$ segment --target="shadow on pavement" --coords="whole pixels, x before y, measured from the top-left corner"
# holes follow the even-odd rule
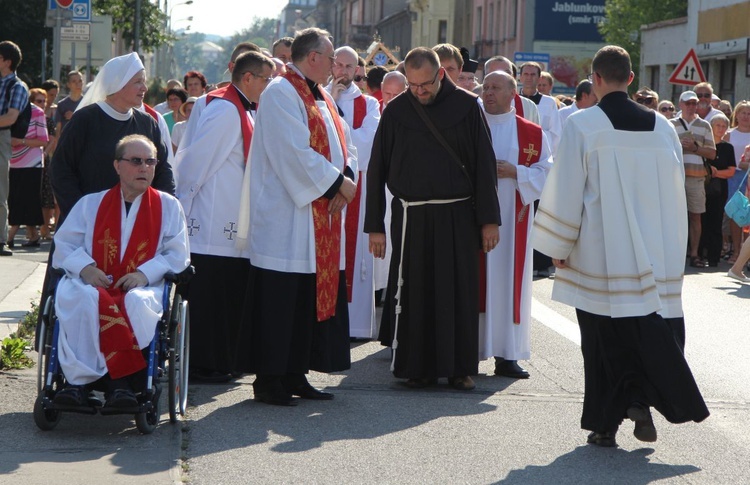
[[[546,466],[529,465],[524,468],[510,471],[505,479],[495,482],[499,485],[557,483],[614,483],[615,477],[627,477],[627,485],[645,485],[652,482],[698,472],[701,468],[691,465],[672,465],[650,461],[648,457],[655,451],[651,448],[644,448],[628,451],[617,448],[603,448],[587,445],[583,445],[557,458]]]

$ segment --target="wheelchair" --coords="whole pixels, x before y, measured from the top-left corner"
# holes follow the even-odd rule
[[[160,416],[159,402],[162,384],[166,382],[168,389],[169,417],[171,423],[177,422],[179,416],[183,416],[187,405],[190,338],[190,326],[188,304],[176,290],[176,286],[186,284],[195,272],[194,267],[190,266],[180,274],[166,273],[162,303],[164,313],[156,326],[155,334],[149,346],[143,350],[147,361],[145,388],[137,395],[138,409],[107,409],[99,399],[89,399],[87,405],[72,407],[55,405],[53,401],[56,393],[65,387],[66,381],[59,364],[58,353],[59,322],[55,314],[54,296],[56,284],[65,271],[53,269],[55,277],[50,295],[45,301],[41,321],[37,331],[38,340],[37,347],[38,352],[37,393],[33,413],[35,423],[41,430],[48,431],[56,427],[65,411],[86,414],[134,414],[137,430],[143,434],[151,434],[159,424]]]

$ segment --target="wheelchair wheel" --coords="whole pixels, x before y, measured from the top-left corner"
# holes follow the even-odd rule
[[[160,417],[159,402],[159,393],[157,392],[152,402],[151,410],[144,412],[135,414],[136,427],[141,434],[152,434],[154,430],[158,427]]]
[[[175,423],[178,415],[184,416],[187,398],[189,359],[189,322],[188,303],[183,301],[180,296],[176,294],[173,306],[172,317],[170,324],[170,348],[168,372],[169,380],[169,410],[170,422]]]
[[[37,397],[35,401],[33,412],[34,421],[38,428],[44,431],[49,431],[55,428],[59,422],[62,416],[62,412],[54,410],[47,410],[44,406],[44,396],[41,392]]]
[[[44,390],[45,382],[45,375],[47,371],[49,363],[49,349],[46,348],[50,344],[52,337],[52,330],[54,326],[54,320],[55,318],[53,305],[53,299],[50,295],[45,302],[41,322],[37,330],[38,336],[38,344],[37,348],[38,352],[37,367],[37,390],[39,394]]]

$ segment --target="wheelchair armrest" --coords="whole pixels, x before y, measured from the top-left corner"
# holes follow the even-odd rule
[[[189,282],[192,277],[195,273],[195,268],[191,265],[181,272],[177,274],[170,272],[166,273],[164,277],[165,281],[172,283],[181,284],[185,284]]]
[[[52,274],[59,278],[60,278],[66,275],[66,271],[65,270],[60,268],[56,268],[52,267],[50,271]]]

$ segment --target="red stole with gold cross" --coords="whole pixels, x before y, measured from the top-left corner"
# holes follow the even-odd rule
[[[112,277],[112,285],[108,288],[97,287],[99,295],[100,345],[111,378],[116,379],[129,375],[144,368],[146,364],[128,318],[124,304],[125,292],[120,288],[114,288],[114,284],[124,275],[136,271],[139,265],[153,258],[156,252],[161,229],[162,217],[161,200],[157,191],[149,187],[142,197],[135,224],[122,260],[120,260],[121,240],[122,197],[120,183],[105,194],[98,209],[94,227],[92,256],[98,268]]]
[[[328,212],[328,199],[322,196],[311,203],[313,216],[316,260],[316,314],[319,322],[329,319],[335,315],[339,280],[339,266],[341,246],[341,212],[331,216]],[[293,86],[304,103],[307,114],[311,148],[331,162],[331,148],[329,143],[325,120],[317,105],[311,90],[305,79],[290,68],[283,77]],[[341,118],[336,107],[330,98],[324,94],[320,86],[316,86],[324,99],[333,121],[342,150],[345,163],[348,159],[346,140]]]
[[[243,138],[243,150],[245,165],[247,162],[253,131],[253,126],[249,119],[248,113],[240,100],[240,95],[237,88],[232,83],[226,86],[210,92],[206,97],[206,107],[213,99],[220,98],[229,101],[235,106],[239,114],[241,127]]]
[[[529,214],[531,205],[523,205],[519,192],[516,189],[515,213],[514,269],[513,280],[513,324],[520,324],[520,310],[521,294],[526,254],[529,221],[533,214]],[[524,166],[528,167],[539,161],[542,148],[542,130],[540,126],[526,120],[522,116],[516,115],[518,145],[519,149],[518,166]]]
[[[357,188],[354,199],[347,206],[345,224],[346,244],[345,250],[346,264],[345,269],[347,288],[347,294],[348,302],[352,301],[353,284],[354,274],[354,266],[356,254],[356,248],[361,198],[362,176],[358,177]],[[366,115],[367,105],[365,97],[361,95],[353,99],[353,120],[352,129],[355,130],[361,127]]]

